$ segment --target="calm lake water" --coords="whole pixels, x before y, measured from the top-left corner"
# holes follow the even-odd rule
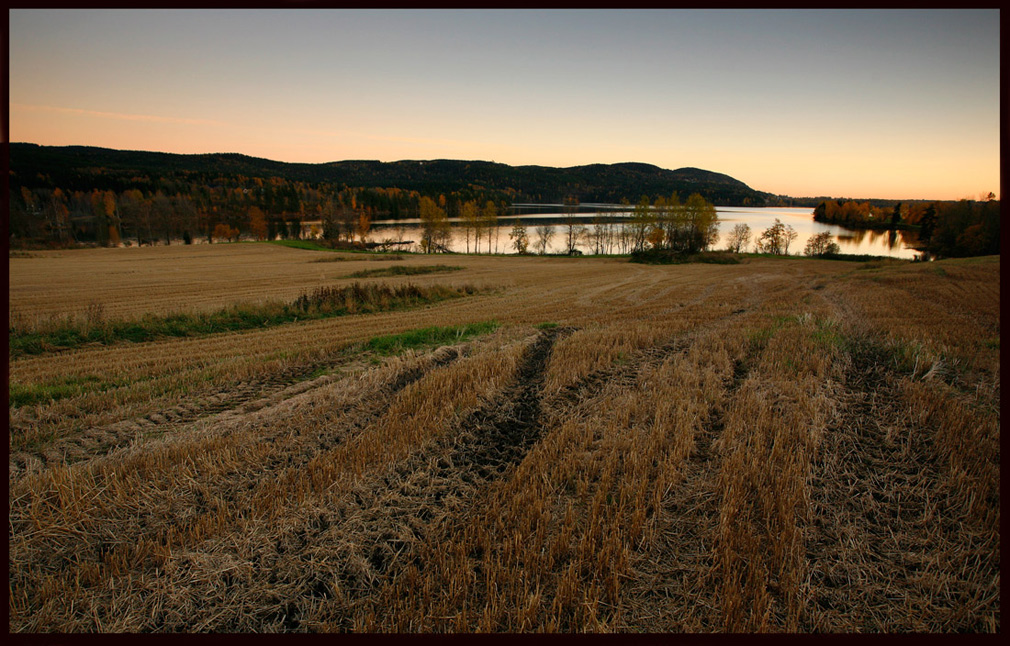
[[[920,253],[909,247],[917,242],[915,232],[901,231],[894,232],[845,229],[841,226],[818,223],[813,220],[813,209],[782,207],[717,207],[720,236],[713,248],[722,249],[726,248],[728,234],[736,224],[747,224],[751,231],[751,242],[746,251],[753,251],[754,244],[764,230],[772,226],[776,218],[796,230],[797,238],[787,249],[791,255],[801,255],[809,237],[825,231],[830,232],[845,254],[864,254],[909,259]],[[565,226],[558,221],[563,218],[562,205],[518,204],[511,208],[508,215],[499,217],[497,236],[497,253],[514,253],[509,234],[516,220],[521,220],[526,227],[531,251],[536,247],[537,235],[535,228],[543,225],[551,227],[553,235],[547,248],[547,253],[563,253],[565,249]],[[416,219],[375,222],[369,237],[371,241],[395,240],[411,240],[418,244],[421,237],[420,221]],[[454,218],[449,220],[452,227],[449,247],[453,252],[465,252],[467,248],[466,234],[460,220]],[[582,204],[579,208],[579,215],[584,226],[591,231],[593,227],[592,220],[597,209],[616,208],[615,205]],[[606,210],[614,222],[624,222],[627,214],[616,210]],[[593,243],[588,237],[579,244],[579,249],[587,254],[593,252]],[[488,248],[487,233],[482,237],[481,252],[486,253]],[[492,230],[491,251],[496,249],[495,231]],[[475,248],[471,238],[470,251]]]

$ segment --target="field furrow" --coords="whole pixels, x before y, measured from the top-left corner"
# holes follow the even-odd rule
[[[11,633],[30,632],[937,632],[999,632],[1000,396],[998,258],[932,263],[849,262],[749,257],[737,265],[634,265],[619,259],[458,256],[456,272],[420,276],[426,285],[476,284],[481,293],[413,309],[301,321],[197,338],[167,338],[9,360],[9,624]],[[261,298],[291,300],[308,287],[342,285],[347,274],[376,266],[358,257],[335,263],[312,262],[328,254],[262,245],[218,245],[193,249],[97,250],[11,258],[12,317],[71,317],[93,300],[114,318],[192,309],[207,312],[252,297],[271,270]],[[111,270],[121,284],[85,295],[71,289],[83,278],[98,286]],[[218,281],[190,299],[207,273]],[[431,264],[431,258],[407,257],[403,266]]]
[[[298,392],[253,413],[222,415],[179,429],[172,435],[111,456],[94,455],[89,462],[51,469],[49,473],[26,476],[11,485],[18,504],[11,508],[12,526],[41,522],[39,515],[55,514],[65,519],[82,497],[90,500],[86,517],[73,513],[76,541],[65,535],[50,536],[41,546],[50,562],[60,562],[68,552],[94,554],[94,558],[56,576],[68,585],[79,582],[82,570],[92,578],[127,575],[122,566],[129,563],[143,571],[158,570],[164,555],[195,537],[204,540],[246,516],[247,505],[258,502],[262,513],[287,502],[285,497],[269,498],[259,494],[259,483],[276,481],[300,469],[358,431],[376,423],[387,411],[389,400],[432,371],[449,364],[460,355],[457,348],[447,348],[412,361],[397,363],[356,380],[321,378],[315,388]],[[137,542],[123,543],[114,537],[120,533],[137,537]],[[162,475],[156,479],[144,475],[153,468]],[[40,588],[56,585],[56,581],[43,581]],[[155,504],[140,505],[144,498]]]
[[[87,428],[68,436],[59,437],[39,447],[11,451],[9,457],[9,481],[51,466],[77,463],[128,446],[132,443],[168,433],[174,433],[199,420],[224,413],[251,412],[329,382],[332,378],[305,381],[315,372],[335,369],[339,363],[335,359],[323,362],[313,362],[295,367],[286,366],[271,374],[242,381],[227,389],[208,393],[192,392],[171,407],[157,410],[138,417]],[[14,432],[25,432],[16,426]]]
[[[887,359],[871,352],[858,353],[848,376],[841,417],[827,431],[828,444],[816,464],[811,485],[811,514],[807,542],[810,600],[804,621],[806,630],[835,632],[855,627],[862,632],[920,632],[927,631],[982,632],[999,629],[991,612],[999,594],[998,531],[967,518],[963,507],[945,484],[949,481],[929,427],[912,424],[899,386],[903,376],[887,368]],[[921,617],[924,609],[931,621],[927,622]]]
[[[746,352],[745,348],[736,350],[741,355],[732,360],[731,371],[720,375],[724,388],[709,395],[717,398],[693,438],[693,445],[685,459],[680,462],[663,495],[656,519],[654,539],[636,555],[635,564],[637,576],[627,592],[628,605],[632,609],[624,619],[624,628],[631,630],[665,632],[699,632],[719,623],[720,599],[715,592],[718,579],[715,550],[719,527],[719,486],[720,456],[715,447],[724,430],[727,402],[731,400],[748,373]],[[704,366],[691,366],[700,372]]]

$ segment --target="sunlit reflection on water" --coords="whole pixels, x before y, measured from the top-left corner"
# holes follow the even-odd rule
[[[912,248],[918,241],[916,232],[860,229],[856,230],[813,221],[813,209],[790,207],[718,207],[720,237],[713,248],[724,249],[730,232],[736,224],[745,224],[750,228],[751,239],[746,251],[753,251],[762,232],[772,226],[776,219],[796,230],[797,238],[789,245],[788,252],[793,255],[801,255],[809,237],[822,232],[830,232],[844,254],[861,254],[910,259],[921,253]],[[524,224],[529,238],[531,252],[537,248],[537,227],[547,226],[552,232],[546,253],[564,253],[567,228],[563,222],[566,216],[561,205],[515,205],[512,214],[498,218],[499,226],[491,231],[490,249],[492,253],[515,253],[509,235],[517,219]],[[421,240],[420,220],[416,219],[374,222],[369,240],[380,242],[386,240],[413,241],[415,248]],[[579,208],[578,221],[590,233],[596,225],[593,218],[608,220],[618,225],[627,221],[627,214],[615,209],[616,205],[583,205]],[[468,244],[466,231],[461,220],[454,218],[449,220],[452,228],[448,248],[455,252],[473,252],[475,248],[472,232]],[[584,253],[594,253],[594,246],[588,235],[577,247]],[[480,253],[487,253],[489,246],[488,235],[485,230],[480,243]]]

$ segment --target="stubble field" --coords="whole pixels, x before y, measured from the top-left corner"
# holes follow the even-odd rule
[[[299,250],[261,243],[41,252],[9,258],[10,329],[44,329],[62,318],[86,325],[295,299],[315,288],[361,284],[465,287],[468,294],[431,304],[202,335],[18,353],[9,359],[9,632],[566,631],[998,632],[1000,619],[999,570],[1000,263],[998,257],[919,264],[747,258],[739,265],[635,265],[623,259],[455,256],[398,258]],[[392,353],[375,352],[369,340],[431,327],[470,325],[483,332]],[[354,272],[451,263],[451,272],[349,278]]]

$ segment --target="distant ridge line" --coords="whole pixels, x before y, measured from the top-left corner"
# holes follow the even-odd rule
[[[108,189],[87,185],[115,179],[118,186],[127,177],[190,179],[218,175],[258,178],[280,177],[287,180],[368,188],[398,188],[433,195],[464,191],[474,187],[507,195],[514,200],[543,201],[572,197],[584,202],[637,201],[641,195],[656,197],[677,192],[682,200],[696,192],[715,204],[726,206],[764,206],[771,194],[758,191],[727,174],[691,167],[670,170],[642,162],[599,163],[567,167],[531,165],[513,166],[492,161],[439,159],[384,162],[376,160],[349,160],[314,163],[278,161],[231,152],[181,154],[155,151],[133,151],[90,146],[45,146],[29,143],[9,143],[11,182],[34,189],[39,183],[37,175],[46,176],[66,190]]]

